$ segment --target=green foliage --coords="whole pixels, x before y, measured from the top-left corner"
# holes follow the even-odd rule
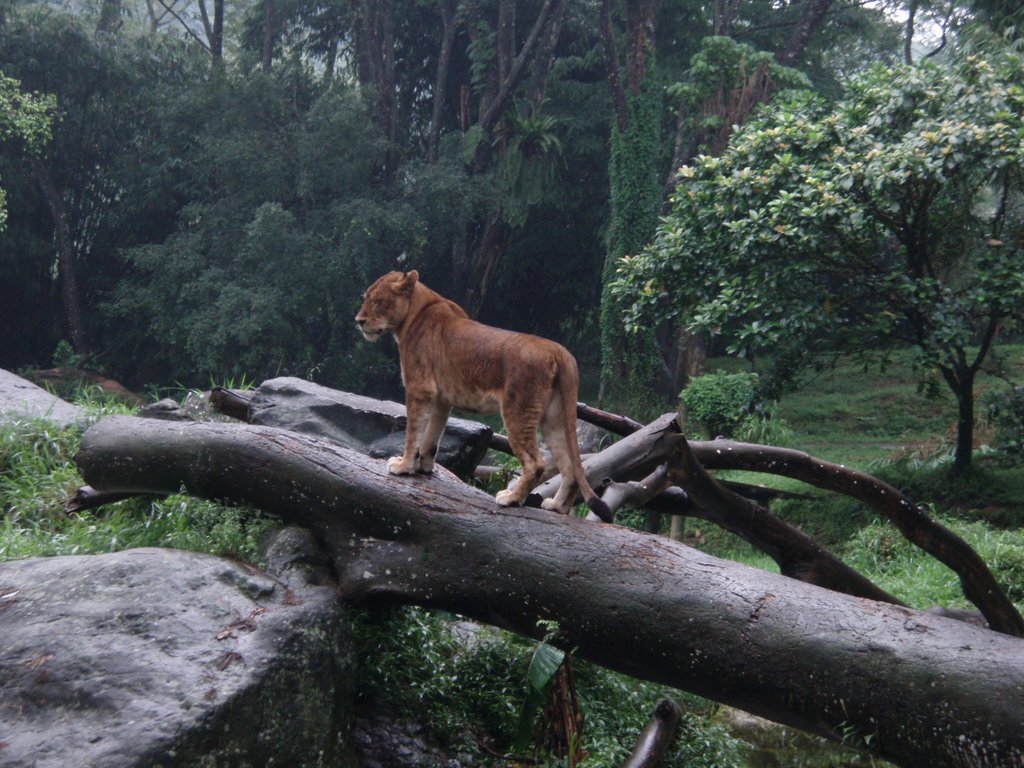
[[[488,759],[477,744],[488,743],[490,751],[510,749],[518,729],[528,669],[537,646],[507,633],[477,627],[470,631],[438,614],[414,607],[360,614],[354,628],[360,658],[358,690],[366,695],[386,694],[401,711],[427,725],[435,739],[453,750],[463,749],[476,753],[478,765],[506,766],[509,759]],[[574,659],[576,689],[585,719],[583,742],[588,766],[621,765],[647,722],[655,702],[667,692],[655,686],[631,679]],[[740,744],[712,722],[701,704],[686,694],[670,692],[687,710],[678,742],[664,762],[666,768],[700,765],[709,768],[731,768],[740,765]],[[537,681],[542,684],[556,657],[541,653],[548,661]],[[538,765],[554,767],[561,764],[553,757],[538,755]]]
[[[988,422],[995,427],[996,433],[995,448],[1003,452],[1017,461],[1024,459],[1024,387],[1017,386],[1000,391],[990,391],[985,398]]]
[[[557,166],[562,154],[562,146],[557,133],[558,121],[554,116],[539,114],[521,114],[517,111],[509,119],[506,127],[494,142],[507,144],[497,171],[497,178],[502,186],[503,201],[502,212],[507,223],[519,227],[524,225],[531,210],[543,202],[546,190],[555,181]]]
[[[935,605],[947,607],[969,607],[956,574],[912,544],[887,521],[876,521],[857,532],[848,543],[843,558],[850,566],[862,572],[881,587],[913,606],[922,610]],[[1012,601],[1019,607],[1024,603],[1024,545],[1018,533],[994,530],[984,522],[970,522],[948,518],[940,518],[941,522],[966,541],[987,564]]]
[[[710,438],[723,437],[764,444],[785,445],[791,440],[791,432],[782,420],[777,417],[775,404],[764,399],[758,373],[749,372],[732,373],[715,372],[696,377],[689,383],[680,396],[685,412],[699,424],[705,436]]]
[[[691,59],[686,79],[669,87],[669,96],[678,101],[685,119],[684,124],[691,133],[720,128],[721,114],[705,110],[705,102],[713,98],[724,102],[731,92],[742,87],[748,78],[758,67],[767,66],[770,78],[781,88],[809,88],[811,83],[806,76],[797,70],[779,65],[771,52],[755,50],[752,46],[724,36],[708,36],[701,40],[700,49]]]
[[[358,689],[367,693],[386,692],[396,705],[429,726],[435,738],[454,746],[471,746],[478,729],[491,734],[502,749],[508,746],[516,729],[526,666],[526,645],[512,648],[508,637],[490,631],[460,639],[454,627],[433,614],[418,608],[402,608],[380,612],[360,614],[354,628],[360,659]]]
[[[988,350],[968,346],[1002,321],[1020,320],[1024,301],[1024,274],[1020,270],[1020,244],[1013,234],[1024,220],[1019,200],[1024,187],[1024,58],[1009,51],[994,51],[986,58],[968,54],[949,67],[875,68],[851,84],[848,95],[833,107],[805,92],[780,99],[737,134],[722,157],[703,157],[682,170],[672,209],[649,249],[621,260],[613,290],[627,306],[626,323],[639,332],[671,316],[689,328],[726,336],[731,352],[747,357],[768,351],[793,374],[819,355],[837,352],[875,356],[896,345],[911,344],[922,372],[938,371],[961,399]]]
[[[515,736],[511,751],[521,754],[527,751],[531,743],[537,718],[550,696],[556,674],[565,660],[565,653],[548,642],[543,641],[534,646],[526,676],[526,690]]]
[[[83,362],[83,356],[76,353],[70,343],[65,339],[61,339],[57,344],[52,357],[52,365],[56,368],[79,368]]]
[[[637,332],[631,335],[624,332],[621,317],[625,305],[621,296],[608,291],[616,265],[621,258],[640,251],[654,234],[661,205],[661,189],[657,174],[661,98],[656,83],[654,59],[648,61],[647,81],[639,93],[627,93],[628,122],[624,131],[615,126],[612,131],[609,167],[611,214],[608,235],[608,247],[603,276],[604,289],[601,303],[602,384],[611,400],[622,403],[622,410],[641,415],[657,398],[654,389],[659,373],[658,351],[652,325],[634,328]]]
[[[0,142],[7,142],[13,139],[20,140],[28,152],[36,152],[51,139],[52,132],[52,124],[56,111],[56,99],[52,94],[22,93],[19,80],[6,76],[0,71]],[[7,220],[6,192],[0,187],[0,230],[5,228]]]
[[[193,89],[174,89],[161,107],[145,162],[157,175],[141,178],[138,199],[185,186],[191,200],[176,211],[177,225],[166,238],[124,251],[131,269],[112,293],[104,312],[139,353],[136,365],[191,386],[215,377],[293,375],[330,380],[338,386],[377,392],[394,381],[395,366],[387,352],[361,343],[351,319],[365,286],[393,263],[398,253],[426,274],[438,273],[438,261],[481,199],[460,165],[447,157],[434,164],[408,164],[399,189],[384,190],[376,177],[389,149],[354,93],[341,87],[321,92],[301,73],[282,70],[277,73],[240,77],[226,73]]]
[[[52,136],[52,125],[57,108],[55,95],[32,92],[26,93],[21,91],[20,82],[16,79],[8,77],[0,73],[0,140],[7,141],[13,138],[17,138],[24,142],[27,149],[36,151],[48,142]]]
[[[739,427],[755,410],[757,403],[757,391],[758,375],[754,373],[711,373],[694,378],[681,393],[681,399],[688,415],[693,417],[701,426],[707,436],[713,438],[719,436],[734,437]]]

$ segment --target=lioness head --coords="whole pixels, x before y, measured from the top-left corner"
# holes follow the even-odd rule
[[[403,322],[408,312],[411,296],[419,276],[416,270],[405,273],[396,271],[388,273],[377,280],[365,291],[363,303],[355,317],[355,321],[365,339],[372,342],[377,340],[381,335],[396,330]]]

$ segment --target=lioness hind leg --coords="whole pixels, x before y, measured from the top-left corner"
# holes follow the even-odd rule
[[[561,480],[558,491],[553,498],[544,499],[541,503],[542,508],[566,514],[570,511],[577,495],[578,485],[574,476],[572,459],[565,429],[565,418],[560,398],[556,395],[550,400],[541,425],[541,430],[545,441],[554,458],[560,474]],[[576,439],[574,434],[570,439]]]
[[[536,422],[529,424],[518,424],[514,428],[506,422],[511,447],[522,468],[520,477],[509,484],[508,488],[498,493],[495,498],[498,504],[504,506],[520,505],[539,482],[543,474],[544,465],[536,434]]]

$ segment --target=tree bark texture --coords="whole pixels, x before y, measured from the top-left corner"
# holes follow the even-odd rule
[[[442,36],[435,76],[431,121],[428,136],[428,162],[435,163],[438,158],[442,122],[446,97],[446,88],[449,72],[452,52],[457,28],[455,0],[441,0],[440,5],[442,20]]]
[[[1024,641],[941,617],[840,594],[713,557],[664,538],[531,508],[500,509],[489,496],[445,476],[397,477],[388,474],[384,463],[324,441],[270,428],[115,417],[101,421],[86,432],[77,461],[85,480],[100,491],[177,492],[253,505],[312,530],[332,555],[343,599],[353,603],[380,600],[442,608],[536,638],[540,618],[557,621],[565,644],[580,656],[626,674],[674,686],[831,739],[865,738],[884,757],[905,766],[1015,766],[1024,762]]]
[[[583,462],[590,484],[595,488],[610,485],[603,498],[613,511],[625,503],[672,515],[683,514],[708,520],[739,536],[774,559],[784,575],[850,595],[896,604],[900,602],[833,555],[808,536],[757,504],[730,491],[708,474],[695,458],[690,443],[683,438],[675,414],[667,414]],[[554,477],[537,487],[533,494],[539,499],[551,497],[558,491],[559,479]],[[640,483],[632,483],[632,492],[625,487],[635,478],[646,478]],[[663,469],[664,478],[655,479],[659,469]]]

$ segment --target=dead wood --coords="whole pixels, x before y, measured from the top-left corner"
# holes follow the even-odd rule
[[[670,747],[678,732],[681,720],[682,712],[678,704],[670,698],[664,698],[657,703],[650,721],[641,735],[631,755],[621,768],[653,768],[658,765]]]
[[[683,513],[679,498],[660,506],[673,514],[686,514],[708,518],[739,535],[778,561],[782,572],[823,586],[858,594],[870,584],[865,580],[853,591],[847,585],[852,569],[838,566],[839,561],[790,526],[779,526],[769,513],[756,504],[725,492],[729,489],[707,484],[704,469],[748,470],[794,478],[823,489],[853,497],[886,516],[908,540],[957,573],[965,596],[979,609],[992,629],[1016,636],[1024,636],[1024,620],[982,559],[964,540],[937,522],[893,486],[857,470],[822,460],[799,451],[724,440],[688,442],[694,458],[694,475],[686,482],[701,482],[708,492],[701,494],[705,502]],[[595,418],[595,423],[616,424],[622,429],[632,429],[630,422],[609,417],[615,416],[579,405],[576,412],[581,419]],[[557,477],[544,486],[544,493],[556,493]],[[693,486],[683,484],[691,498],[695,495]],[[871,597],[886,600],[883,593]],[[889,595],[887,601],[898,602]]]
[[[1024,636],[1024,619],[1009,600],[984,561],[963,539],[931,518],[923,507],[915,504],[896,488],[863,472],[816,458],[800,451],[722,440],[691,444],[694,456],[706,469],[743,469],[787,476],[821,488],[852,497],[885,515],[908,540],[955,572],[959,577],[964,594],[982,613],[992,629],[1016,636]]]
[[[86,481],[100,491],[190,494],[252,505],[312,530],[332,555],[341,597],[352,604],[388,600],[441,608],[536,638],[539,618],[558,622],[564,642],[580,656],[627,674],[689,691],[804,730],[837,739],[869,737],[882,756],[904,766],[1009,766],[1024,761],[1024,733],[1019,726],[1024,704],[1024,641],[957,621],[834,592],[716,558],[661,537],[531,508],[500,509],[489,496],[444,475],[399,478],[388,474],[383,462],[317,438],[272,428],[208,423],[185,424],[114,416],[87,430],[77,462]]]

